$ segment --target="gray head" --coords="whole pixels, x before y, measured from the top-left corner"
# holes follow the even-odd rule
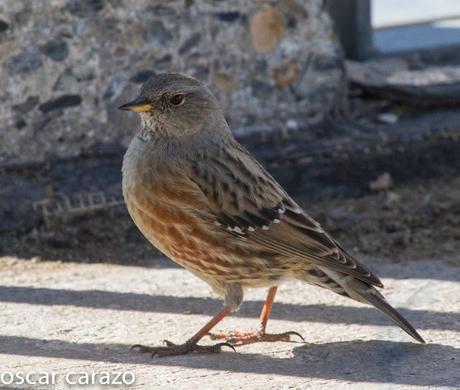
[[[153,75],[142,87],[138,98],[119,107],[119,109],[137,112],[141,117],[143,130],[154,131],[158,136],[179,137],[196,133],[211,126],[220,128],[220,122],[225,121],[221,112],[217,101],[210,90],[200,81],[192,76],[176,73]]]

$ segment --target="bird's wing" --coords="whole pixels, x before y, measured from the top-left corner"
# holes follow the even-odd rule
[[[382,287],[381,281],[364,266],[357,261],[348,253],[305,212],[289,196],[266,170],[240,145],[235,142],[213,153],[206,153],[191,162],[188,177],[195,185],[206,199],[208,210],[205,217],[209,219],[209,211],[220,229],[243,241],[291,259],[297,258],[313,264],[351,275],[371,285]]]

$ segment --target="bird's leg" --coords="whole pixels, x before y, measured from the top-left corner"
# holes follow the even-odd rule
[[[248,344],[263,341],[273,342],[276,341],[291,341],[291,336],[298,336],[303,341],[305,340],[300,334],[294,331],[290,331],[276,334],[272,334],[266,333],[266,327],[272,308],[277,289],[277,287],[271,287],[268,292],[266,300],[260,315],[260,323],[254,331],[246,332],[213,333],[208,334],[212,340],[224,339],[229,343],[236,346]]]
[[[163,340],[166,346],[158,347],[153,347],[137,344],[132,346],[131,349],[138,348],[141,353],[151,353],[152,357],[156,355],[160,357],[186,354],[190,352],[213,353],[220,352],[223,346],[227,346],[234,350],[232,345],[227,342],[224,342],[208,346],[203,346],[197,344],[201,338],[209,333],[209,331],[225,317],[230,314],[230,310],[224,308],[217,314],[193,336],[183,344],[175,344],[167,340]]]

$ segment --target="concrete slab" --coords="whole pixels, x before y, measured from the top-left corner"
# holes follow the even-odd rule
[[[128,383],[135,375],[135,382],[132,386],[96,385],[83,388],[188,389],[194,387],[216,389],[236,388],[259,389],[414,389],[422,387],[433,389],[454,389],[460,387],[460,275],[459,258],[394,263],[380,259],[364,260],[384,278],[386,297],[418,328],[429,344],[418,345],[375,310],[320,289],[299,283],[291,283],[281,287],[269,325],[270,332],[293,330],[300,332],[309,343],[263,343],[240,347],[236,352],[226,351],[218,355],[194,355],[157,359],[129,350],[132,343],[159,344],[163,338],[180,342],[190,336],[219,309],[221,301],[211,295],[206,285],[185,271],[165,261],[153,261],[151,267],[71,263],[25,260],[3,257],[0,262],[0,375],[45,371],[56,374],[56,385],[0,384],[1,389],[46,388],[69,389],[65,376],[70,373],[71,382],[82,378],[81,373],[95,373],[112,372],[112,381],[116,372],[125,372]],[[255,326],[266,291],[249,291],[241,311],[217,326],[219,330],[245,330]]]

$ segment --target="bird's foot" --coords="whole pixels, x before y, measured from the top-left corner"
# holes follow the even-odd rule
[[[208,333],[208,336],[213,340],[226,340],[226,342],[232,345],[237,346],[249,344],[257,342],[265,342],[288,341],[292,341],[291,336],[297,336],[304,342],[304,338],[297,332],[291,331],[280,333],[275,334],[265,333],[265,331],[259,330],[253,330],[255,331],[243,332],[234,331],[226,333]]]
[[[152,358],[156,356],[160,357],[181,355],[186,354],[191,352],[204,353],[217,353],[221,352],[222,347],[227,346],[235,351],[234,347],[230,343],[226,342],[219,343],[214,345],[207,346],[199,345],[195,342],[188,341],[183,344],[176,344],[171,342],[167,340],[164,340],[165,346],[159,347],[155,347],[145,346],[140,344],[136,344],[131,347],[131,349],[138,349],[142,353],[151,353]]]

